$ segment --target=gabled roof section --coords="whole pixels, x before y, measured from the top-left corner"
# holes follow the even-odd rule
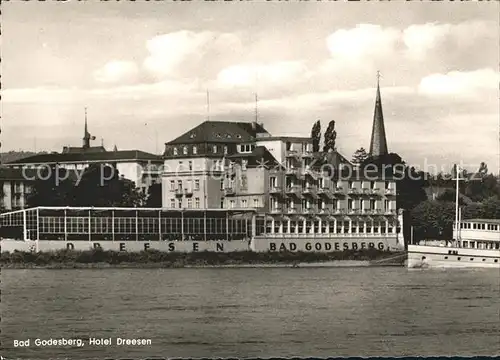
[[[208,143],[237,143],[254,141],[258,133],[268,133],[261,124],[256,123],[236,122],[214,121],[206,121],[183,134],[175,139],[167,143],[168,145],[181,144]]]
[[[250,167],[260,167],[273,168],[279,166],[279,162],[275,158],[267,149],[266,147],[262,146],[256,146],[251,153],[239,153],[228,156],[227,158],[233,160],[240,159],[244,159],[248,161],[247,166]]]
[[[84,162],[88,161],[93,162],[103,162],[128,160],[147,161],[161,161],[163,157],[138,150],[124,150],[122,151],[105,152],[63,153],[40,154],[21,159],[11,162],[5,165],[39,164],[50,163],[61,163]]]

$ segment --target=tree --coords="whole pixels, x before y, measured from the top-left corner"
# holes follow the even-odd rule
[[[359,165],[363,163],[368,157],[369,156],[365,149],[362,147],[355,151],[355,152],[353,155],[352,160],[351,162],[355,165]]]
[[[148,189],[148,190],[145,207],[162,207],[162,184],[160,183],[153,183]]]
[[[142,206],[145,201],[145,197],[144,192],[136,187],[134,182],[120,176],[116,167],[107,165],[105,166],[98,165],[90,165],[84,172],[80,181],[74,189],[73,198],[73,206],[133,207]]]
[[[448,240],[452,239],[452,228],[455,217],[455,205],[449,202],[442,202],[434,200],[428,200],[421,203],[411,210],[411,222],[414,229],[414,240],[431,239],[441,240],[445,239]]]
[[[335,129],[335,121],[331,120],[329,123],[327,128],[324,134],[324,143],[323,152],[336,151],[336,145],[335,147],[336,137],[337,135]]]
[[[314,124],[311,131],[311,135],[313,147],[313,152],[315,153],[319,152],[320,148],[321,134],[321,125],[320,120],[317,120]]]
[[[489,219],[500,219],[500,200],[497,196],[493,196],[483,201],[481,205],[482,209],[482,214],[484,218]]]
[[[72,194],[75,182],[75,173],[56,166],[52,166],[50,167],[45,167],[35,174],[34,173],[35,179],[33,184],[31,193],[27,197],[27,203],[28,207],[47,206],[64,206],[71,205]]]

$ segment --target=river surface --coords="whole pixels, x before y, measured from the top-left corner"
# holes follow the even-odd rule
[[[412,270],[380,267],[376,268],[315,268],[169,269],[22,270],[2,270],[1,326],[2,356],[7,359],[83,359],[167,357],[286,357],[454,355],[500,355],[500,274],[498,270]],[[35,339],[83,338],[84,347],[38,347],[34,345]],[[151,340],[151,346],[116,346],[116,338],[142,338]],[[113,346],[90,345],[90,338],[112,338]],[[14,340],[30,340],[30,348],[13,348]]]

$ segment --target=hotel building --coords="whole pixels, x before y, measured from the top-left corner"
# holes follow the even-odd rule
[[[96,139],[88,133],[87,120],[85,118],[85,124],[83,142],[82,147],[64,147],[61,153],[56,152],[43,154],[39,154],[23,158],[18,160],[3,164],[6,167],[14,169],[20,169],[24,168],[35,169],[48,166],[57,166],[69,170],[82,170],[93,164],[101,164],[115,167],[121,176],[134,182],[138,188],[147,189],[150,185],[161,181],[160,177],[163,161],[161,156],[152,154],[138,150],[118,150],[115,145],[114,151],[108,151],[102,146],[91,146],[90,141]]]
[[[355,167],[339,153],[315,154],[312,150],[312,139],[305,137],[293,137],[273,136],[261,124],[255,123],[207,121],[166,144],[163,180],[163,207],[178,208],[254,208],[259,212],[256,221],[256,235],[265,237],[326,236],[389,238],[397,238],[401,225],[401,217],[396,208],[396,183],[393,179],[363,172]],[[374,157],[388,154],[379,84],[377,84],[376,98],[370,149],[370,155]]]

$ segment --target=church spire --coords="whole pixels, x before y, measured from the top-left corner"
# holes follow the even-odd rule
[[[89,148],[90,146],[90,133],[88,132],[87,115],[87,109],[85,106],[85,122],[84,131],[83,144],[83,148]]]
[[[96,139],[96,137],[91,135],[88,130],[87,117],[87,108],[85,108],[85,123],[84,130],[83,145],[83,149],[86,149],[90,148],[90,141]]]
[[[387,142],[386,138],[384,122],[381,99],[379,82],[380,78],[380,73],[381,72],[377,71],[377,86],[376,99],[374,113],[372,132],[370,146],[370,156],[375,157],[384,155],[388,154]]]

